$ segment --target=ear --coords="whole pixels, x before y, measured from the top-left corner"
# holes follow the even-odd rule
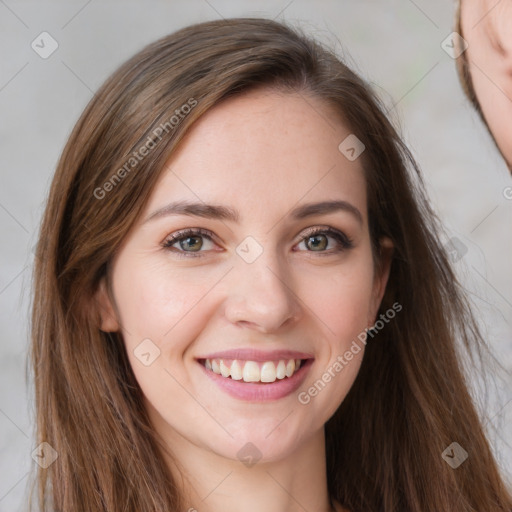
[[[105,332],[117,332],[120,327],[115,310],[112,299],[111,299],[106,281],[106,276],[102,277],[97,290],[94,296],[98,311],[100,320],[100,329]]]
[[[393,244],[390,238],[386,237],[382,237],[379,242],[380,246],[380,252],[378,264],[376,266],[373,287],[372,299],[370,311],[370,315],[368,319],[368,326],[371,326],[375,324],[377,314],[383,297],[385,292],[390,272],[394,248]]]

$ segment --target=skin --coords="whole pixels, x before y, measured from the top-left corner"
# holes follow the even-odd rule
[[[360,158],[351,163],[337,148],[351,132],[318,99],[263,89],[227,101],[213,108],[196,123],[173,156],[153,192],[146,209],[112,262],[111,295],[104,280],[97,295],[102,307],[102,330],[121,331],[134,373],[144,393],[151,421],[178,462],[179,471],[168,457],[170,469],[177,475],[184,473],[183,491],[190,507],[200,512],[239,511],[241,503],[245,512],[330,511],[325,468],[324,425],[340,405],[352,385],[360,367],[363,350],[307,405],[300,405],[296,394],[312,385],[366,327],[373,326],[388,277],[392,248],[389,240],[383,240],[383,271],[376,273],[369,239],[365,180]],[[205,374],[195,358],[215,351],[235,348],[292,349],[311,353],[315,359],[305,382],[298,391],[276,401],[252,403],[233,398],[217,388]],[[145,221],[151,214],[174,200],[199,201],[226,205],[239,211],[239,222],[182,215],[165,215]],[[180,243],[174,243],[175,252],[161,246],[170,235],[184,228],[204,228],[214,233],[215,240],[202,239],[201,256],[179,257]],[[348,201],[361,212],[362,223],[351,212],[341,211],[294,220],[288,214],[297,205],[335,199]],[[328,234],[323,255],[306,245],[304,230],[315,226],[335,228],[353,239],[353,248],[334,252],[339,243]],[[147,337],[160,348],[161,355],[147,368],[134,355],[134,348]],[[263,247],[262,255],[249,264],[237,254],[236,247],[249,235]],[[236,455],[247,442],[253,443],[263,455],[256,465],[247,468]]]
[[[512,173],[512,7],[512,0],[463,0],[461,6],[461,25],[463,36],[468,43],[467,56],[474,89],[483,113],[492,134]]]

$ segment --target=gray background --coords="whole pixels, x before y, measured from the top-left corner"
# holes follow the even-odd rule
[[[1,242],[0,295],[0,512],[23,510],[22,501],[29,478],[31,453],[34,448],[31,381],[25,377],[29,319],[30,285],[34,246],[46,194],[59,154],[77,118],[96,89],[119,64],[148,43],[183,26],[200,21],[233,16],[263,16],[291,21],[345,53],[351,65],[379,90],[423,170],[430,198],[446,229],[447,239],[457,237],[466,253],[454,264],[476,307],[491,349],[508,372],[491,385],[489,396],[481,395],[480,408],[495,452],[508,480],[512,482],[512,388],[511,384],[512,356],[512,200],[505,199],[504,190],[512,181],[491,140],[460,91],[453,60],[440,45],[453,30],[454,4],[445,0],[257,1],[211,0],[171,1],[38,1],[0,0],[0,156],[0,232]],[[49,32],[60,46],[48,59],[42,59],[30,46],[43,30]]]

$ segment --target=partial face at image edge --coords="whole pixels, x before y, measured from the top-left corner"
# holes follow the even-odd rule
[[[459,74],[466,93],[481,116],[489,131],[510,172],[512,173],[512,12],[512,1],[492,2],[488,0],[469,1],[461,0],[458,15],[458,30],[468,44],[467,50],[459,57]]]

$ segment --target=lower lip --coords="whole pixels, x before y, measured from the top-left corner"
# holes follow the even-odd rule
[[[307,359],[295,373],[291,377],[287,377],[281,380],[277,380],[272,383],[260,383],[246,382],[242,380],[234,380],[229,377],[224,377],[210,370],[206,369],[203,364],[198,363],[209,378],[219,386],[224,391],[232,397],[242,400],[254,402],[262,402],[278,400],[289,395],[298,389],[303,382],[314,359]]]

